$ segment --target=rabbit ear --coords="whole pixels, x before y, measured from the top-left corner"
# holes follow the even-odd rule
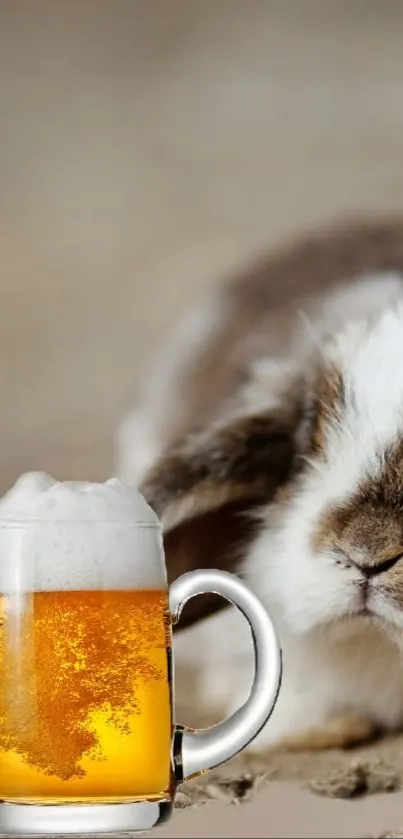
[[[140,490],[162,521],[164,532],[164,542],[169,583],[186,571],[207,567],[236,571],[248,543],[258,527],[257,517],[249,514],[260,505],[269,503],[279,487],[285,483],[290,475],[295,452],[295,435],[299,413],[295,405],[290,402],[285,406],[278,405],[269,409],[237,415],[187,439],[161,457],[147,477]],[[215,595],[195,598],[185,610],[180,626],[184,626],[222,606],[222,602]]]

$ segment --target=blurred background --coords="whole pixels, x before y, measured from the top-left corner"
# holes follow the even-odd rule
[[[0,491],[6,490],[22,470],[43,469],[65,478],[104,479],[113,469],[113,432],[122,412],[130,403],[142,365],[188,305],[210,285],[249,258],[291,236],[344,216],[403,210],[403,4],[397,0],[137,0],[4,0],[0,4],[0,230],[1,254],[0,357]]]

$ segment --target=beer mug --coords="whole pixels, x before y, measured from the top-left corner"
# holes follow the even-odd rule
[[[114,479],[102,484],[58,482],[41,473],[27,473],[0,502],[0,833],[22,836],[115,833],[149,829],[165,821],[173,808],[176,784],[223,763],[244,748],[266,723],[275,703],[281,676],[281,657],[274,627],[260,600],[234,575],[211,570],[191,572],[177,579],[168,590],[160,522],[137,491]],[[172,628],[188,599],[213,591],[237,606],[250,624],[255,661],[255,675],[249,699],[233,716],[206,730],[192,730],[173,723]]]

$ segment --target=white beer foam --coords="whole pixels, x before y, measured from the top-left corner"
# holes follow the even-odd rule
[[[102,483],[68,481],[59,482],[47,474],[39,472],[29,472],[22,475],[11,489],[0,501],[0,520],[28,521],[108,521],[130,523],[159,524],[157,517],[137,490],[115,478]]]
[[[0,501],[0,591],[4,593],[80,590],[120,590],[145,588],[165,588],[167,584],[162,541],[162,529],[157,517],[137,490],[114,478],[102,483],[78,482],[59,482],[47,474],[31,472],[21,476],[13,487]]]

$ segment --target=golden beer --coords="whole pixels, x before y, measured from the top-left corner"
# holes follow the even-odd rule
[[[165,564],[162,524],[137,490],[113,477],[104,483],[70,481],[60,482],[43,473],[26,473],[0,501],[0,836],[126,835],[160,826],[172,815],[177,784],[223,763],[246,746],[265,724],[276,699],[281,675],[281,655],[272,624],[261,603],[236,576],[212,570],[192,571],[175,580],[169,588]],[[238,714],[201,733],[172,723],[171,624],[177,622],[187,601],[212,591],[241,609],[251,628],[255,654],[255,678],[249,699]]]
[[[0,798],[7,801],[34,803],[117,802],[168,798],[171,784],[171,752],[172,730],[171,707],[170,624],[166,590],[74,591],[37,592],[0,597]]]

